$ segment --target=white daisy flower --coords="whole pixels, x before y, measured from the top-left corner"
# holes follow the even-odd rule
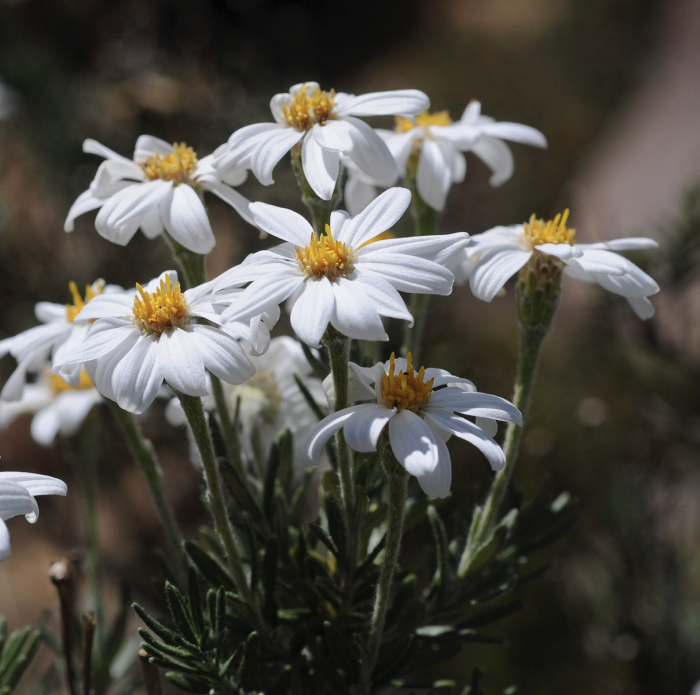
[[[295,146],[301,142],[301,160],[304,173],[310,186],[319,197],[326,200],[331,199],[340,172],[341,156],[345,155],[360,169],[375,179],[384,179],[395,174],[396,165],[386,145],[371,127],[357,117],[422,113],[429,105],[429,98],[418,90],[399,90],[371,93],[359,96],[322,90],[316,81],[296,84],[288,92],[275,95],[270,104],[275,123],[260,123],[246,126],[233,133],[228,142],[226,152],[217,158],[214,167],[227,172],[232,167],[249,167],[262,184],[267,185],[273,184],[272,171],[281,158]]]
[[[298,337],[312,347],[317,347],[329,323],[347,337],[370,340],[388,340],[381,316],[413,320],[399,292],[447,295],[451,294],[454,276],[443,265],[468,244],[466,233],[372,241],[393,226],[404,213],[410,202],[410,191],[393,187],[378,197],[360,214],[352,218],[342,211],[334,211],[324,236],[317,238],[310,224],[300,215],[290,210],[261,203],[251,204],[251,211],[261,229],[287,242],[273,249],[252,254],[244,263],[222,274],[216,281],[214,294],[220,302],[219,291],[251,283],[221,315],[227,319],[244,320],[291,298],[291,324]]]
[[[104,280],[97,280],[94,284],[86,286],[85,299],[81,296],[75,283],[68,283],[74,304],[59,304],[47,302],[38,302],[35,307],[35,315],[42,324],[17,335],[0,341],[0,357],[10,353],[17,361],[19,365],[3,387],[0,397],[7,401],[15,401],[21,398],[27,379],[27,375],[40,373],[49,359],[60,361],[65,353],[70,351],[84,340],[90,325],[89,321],[76,318],[83,307],[97,295],[123,292],[123,288],[113,285],[105,285]],[[60,370],[60,375],[70,386],[78,386],[81,378],[80,365],[70,365]]]
[[[451,186],[464,180],[467,166],[464,152],[472,151],[492,169],[491,185],[500,186],[512,176],[514,168],[513,155],[504,140],[545,148],[548,144],[543,134],[532,127],[511,122],[496,122],[493,118],[481,115],[481,103],[473,100],[467,107],[459,121],[453,122],[447,111],[432,113],[426,111],[414,118],[397,117],[395,131],[377,130],[378,134],[386,143],[395,159],[401,174],[405,176],[407,163],[412,152],[419,156],[415,182],[421,197],[431,208],[442,211]],[[376,194],[376,189],[386,184],[377,177],[360,176],[350,170],[345,196],[351,199],[350,209]]]
[[[408,473],[415,476],[424,492],[431,497],[446,498],[451,486],[451,459],[445,443],[454,435],[468,441],[482,451],[495,471],[505,466],[505,454],[489,433],[496,434],[491,424],[496,420],[512,422],[522,426],[522,417],[519,410],[509,402],[497,396],[476,392],[472,383],[440,369],[421,367],[417,373],[411,365],[411,357],[395,359],[393,353],[389,361],[367,369],[350,362],[351,375],[350,401],[377,401],[352,406],[334,413],[323,420],[310,432],[303,446],[305,457],[312,462],[317,462],[327,442],[341,428],[348,446],[357,452],[375,452],[380,434],[387,425],[390,444],[395,457]],[[480,419],[478,425],[460,416],[472,416]]]
[[[23,514],[29,523],[35,523],[39,516],[39,508],[35,497],[41,495],[58,495],[65,496],[67,492],[67,486],[63,481],[49,476],[20,472],[8,472],[0,471],[0,561],[6,559],[11,553],[9,531],[5,523],[10,518]]]
[[[11,402],[0,401],[0,430],[4,430],[18,417],[25,414],[33,414],[30,431],[35,442],[42,446],[50,446],[58,435],[65,437],[71,437],[79,431],[84,421],[94,406],[103,400],[85,369],[79,372],[80,379],[77,386],[71,386],[59,376],[51,373],[48,364],[36,383],[27,384],[20,400]]]
[[[253,458],[252,441],[258,436],[262,457],[266,460],[275,437],[283,428],[289,428],[293,435],[297,454],[293,458],[298,467],[297,473],[303,472],[301,465],[301,442],[317,419],[295,381],[294,374],[300,378],[319,405],[326,403],[321,382],[315,375],[299,343],[287,335],[273,338],[265,355],[250,357],[257,370],[254,376],[239,385],[224,384],[224,391],[230,412],[234,413],[240,398],[239,419],[242,430],[242,444],[248,458]],[[186,424],[187,420],[178,399],[173,398],[166,407],[166,417],[171,424],[177,426]],[[214,398],[210,395],[203,399],[204,407],[211,412],[216,409]]]
[[[120,245],[127,245],[139,227],[148,238],[156,238],[165,229],[172,238],[186,248],[198,254],[208,254],[215,247],[215,239],[202,198],[203,191],[210,191],[229,204],[249,223],[253,223],[248,211],[249,201],[232,187],[243,183],[247,175],[246,169],[231,166],[224,176],[212,167],[215,154],[209,155],[200,160],[192,148],[183,143],[170,144],[155,137],[144,135],[137,140],[133,161],[114,152],[96,141],[88,139],[83,144],[83,151],[105,158],[88,190],[81,194],[70,209],[64,227],[66,232],[73,231],[75,218],[88,211],[101,208],[94,222],[98,233],[105,238]]]
[[[121,295],[101,295],[90,302],[81,312],[80,318],[95,320],[82,344],[54,364],[54,370],[66,364],[76,364],[95,361],[94,380],[97,388],[103,396],[115,401],[124,409],[134,413],[141,413],[152,403],[164,381],[178,391],[193,396],[206,396],[208,392],[206,374],[207,370],[227,383],[241,383],[254,375],[255,369],[237,339],[250,337],[245,326],[231,325],[223,326],[209,299],[209,287],[204,285],[181,292],[176,271],[168,271],[143,287],[137,284],[135,292]],[[208,325],[194,322],[198,316],[218,325]]]
[[[471,245],[462,252],[464,259],[454,270],[459,282],[469,281],[473,294],[480,299],[489,302],[502,290],[506,282],[525,265],[536,252],[556,259],[563,264],[563,273],[578,280],[597,284],[611,292],[625,297],[637,315],[643,319],[650,319],[656,312],[648,297],[660,291],[657,282],[633,263],[619,255],[616,251],[658,248],[658,243],[654,239],[639,237],[618,239],[605,242],[582,244],[575,244],[575,229],[566,226],[569,209],[546,222],[532,215],[529,222],[518,225],[496,227],[481,234],[471,237]]]

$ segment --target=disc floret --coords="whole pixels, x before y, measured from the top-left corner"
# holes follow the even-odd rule
[[[327,120],[335,119],[334,110],[336,105],[335,98],[335,90],[324,91],[317,88],[310,93],[306,85],[302,85],[298,92],[294,94],[290,103],[282,108],[284,118],[289,126],[299,131],[308,131],[316,124],[323,125]]]
[[[53,392],[57,395],[62,392],[69,391],[87,390],[95,387],[91,378],[87,372],[83,368],[80,372],[80,378],[78,384],[73,386],[68,383],[58,374],[48,374],[49,385]]]
[[[166,332],[190,324],[190,317],[184,294],[181,292],[179,283],[173,286],[169,275],[160,281],[158,289],[153,292],[147,292],[140,284],[136,285],[139,294],[134,298],[133,314],[134,322],[145,334],[159,336]]]
[[[189,182],[191,177],[195,170],[198,162],[197,153],[183,142],[173,144],[173,153],[163,156],[159,154],[150,157],[141,165],[146,177],[150,181],[159,179],[172,182],[176,185]]]
[[[432,113],[427,110],[415,117],[415,121],[404,117],[398,116],[395,117],[395,133],[403,133],[411,130],[415,127],[421,127],[426,128],[430,126],[447,126],[452,124],[453,122],[447,110]]]
[[[389,371],[383,374],[381,384],[381,393],[382,403],[388,408],[396,408],[398,412],[404,409],[417,413],[430,401],[434,379],[425,381],[425,368],[421,367],[416,373],[412,365],[412,355],[408,352],[406,370],[396,373],[395,354],[391,353]]]
[[[570,212],[568,208],[563,213],[557,214],[553,220],[546,221],[542,219],[536,218],[533,213],[530,220],[523,225],[525,238],[534,246],[550,243],[553,244],[564,244],[573,245],[575,241],[575,229],[566,226]]]
[[[93,285],[87,285],[85,289],[85,298],[82,297],[78,289],[77,284],[73,281],[69,282],[69,287],[73,300],[73,304],[66,304],[66,319],[69,323],[73,323],[74,319],[87,303],[91,301],[94,297],[103,293],[104,287],[104,282],[99,280]]]
[[[309,244],[305,247],[296,247],[296,259],[302,272],[306,275],[306,279],[327,277],[331,281],[339,277],[347,278],[348,274],[352,272],[353,268],[354,254],[353,250],[340,241],[334,239],[329,225],[325,226],[325,234],[319,237],[312,233]]]

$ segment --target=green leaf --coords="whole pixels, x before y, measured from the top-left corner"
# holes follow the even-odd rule
[[[339,630],[336,626],[325,620],[323,627],[326,643],[330,653],[337,666],[343,670],[346,676],[347,682],[355,682],[359,674],[359,663],[352,656],[354,651],[353,646]]]
[[[268,523],[272,523],[274,514],[274,509],[273,505],[275,488],[278,472],[283,460],[287,460],[291,459],[292,439],[290,428],[286,428],[278,434],[273,443],[268,458],[265,477],[263,493],[263,511]]]
[[[305,356],[316,376],[318,378],[322,381],[327,377],[330,372],[329,368],[324,365],[313,353],[311,349],[305,343],[301,342],[301,346]]]
[[[262,571],[263,603],[263,613],[266,623],[274,627],[277,622],[277,606],[275,598],[276,583],[277,579],[278,545],[277,537],[274,535],[269,538],[265,552]]]
[[[165,642],[169,644],[175,644],[177,638],[175,633],[170,629],[151,616],[143,607],[136,603],[135,602],[132,606],[134,610],[142,621],[145,623],[148,628]]]
[[[322,543],[338,558],[340,557],[339,551],[333,539],[323,527],[313,522],[309,522],[308,526]]]
[[[181,637],[194,646],[198,643],[193,621],[183,596],[179,589],[169,582],[166,582],[165,586],[166,596],[172,617],[180,633]]]
[[[444,526],[435,507],[431,505],[427,510],[427,514],[431,527],[436,546],[437,560],[437,566],[432,580],[430,592],[431,597],[439,597],[443,592],[449,581],[450,576],[449,555],[448,541],[446,531]]]
[[[301,482],[296,488],[292,497],[290,515],[290,519],[294,520],[298,519],[301,507],[316,470],[318,466],[312,466],[305,471]]]
[[[188,556],[210,586],[216,588],[222,586],[231,591],[236,591],[235,583],[224,567],[213,557],[194,542],[189,540],[185,542],[185,549]]]
[[[202,695],[209,693],[211,691],[211,687],[206,681],[179,673],[175,672],[166,672],[165,677],[173,684],[186,692]]]
[[[314,414],[319,421],[323,420],[326,415],[299,376],[295,373],[293,377],[309,408]]]
[[[339,504],[334,496],[327,496],[324,498],[326,515],[328,523],[328,529],[331,536],[338,551],[336,554],[339,564],[346,569],[348,568],[348,546],[347,533],[344,519]]]
[[[248,636],[245,646],[245,651],[238,669],[237,680],[240,687],[244,689],[251,685],[257,669],[259,656],[259,638],[257,632],[253,632]]]
[[[197,643],[201,645],[201,639],[205,630],[205,622],[199,584],[197,576],[197,571],[191,566],[188,573],[188,594],[189,606],[193,629],[197,638]]]
[[[169,645],[163,642],[159,641],[150,633],[145,628],[139,627],[138,632],[143,641],[142,646],[150,655],[157,657],[163,657],[170,655],[185,660],[198,656],[193,654],[190,650],[180,647]]]

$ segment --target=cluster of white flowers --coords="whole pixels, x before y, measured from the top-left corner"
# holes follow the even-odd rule
[[[450,491],[451,465],[446,443],[453,434],[479,447],[496,471],[504,465],[503,451],[494,440],[497,420],[523,424],[519,410],[499,397],[478,393],[471,382],[440,369],[413,369],[410,356],[366,368],[350,363],[350,401],[360,402],[316,422],[317,408],[334,408],[332,383],[326,382],[326,399],[299,343],[288,337],[269,339],[285,302],[296,338],[315,350],[331,329],[352,340],[387,341],[386,318],[414,321],[401,293],[449,295],[455,282],[468,279],[475,296],[490,302],[510,276],[538,252],[562,261],[565,273],[625,296],[640,316],[649,317],[654,311],[647,297],[659,290],[653,279],[613,251],[652,247],[651,240],[621,240],[604,244],[575,244],[565,219],[498,228],[470,239],[466,233],[387,239],[387,234],[412,203],[409,189],[395,186],[399,178],[412,181],[424,204],[442,211],[451,186],[466,177],[465,152],[473,152],[493,170],[492,185],[500,185],[513,174],[513,156],[504,140],[545,148],[546,138],[532,127],[482,117],[480,103],[472,102],[454,124],[446,112],[429,113],[429,97],[413,89],[358,95],[322,90],[316,82],[305,82],[271,98],[273,122],[248,125],[233,133],[228,142],[201,160],[190,146],[141,135],[131,160],[90,139],[83,151],[105,157],[87,191],[80,195],[68,213],[64,230],[73,231],[76,217],[99,208],[94,227],[104,238],[124,246],[140,228],[148,238],[165,235],[195,254],[211,253],[216,241],[202,198],[206,190],[230,204],[246,221],[283,242],[256,253],[209,282],[182,290],[174,270],[128,290],[96,281],[82,297],[72,282],[72,304],[38,303],[35,314],[42,325],[0,342],[0,355],[11,354],[19,365],[2,390],[0,428],[23,412],[35,413],[31,432],[38,443],[49,446],[57,435],[75,436],[89,411],[105,397],[131,413],[143,413],[167,384],[177,393],[203,398],[206,408],[214,409],[211,374],[225,383],[225,397],[232,412],[238,405],[245,451],[254,437],[261,437],[264,452],[280,429],[288,426],[297,436],[302,463],[317,462],[329,437],[342,427],[349,447],[359,452],[374,451],[385,427],[395,457],[430,496],[444,497]],[[346,203],[351,213],[334,210],[324,233],[317,234],[305,218],[291,210],[246,200],[236,189],[251,171],[265,185],[272,184],[274,167],[291,150],[311,188],[322,202],[335,198],[342,167],[347,169]],[[62,482],[38,476],[0,473],[0,520],[19,513],[36,518],[35,494],[66,494]],[[360,118],[394,115],[395,131],[375,129]],[[177,401],[166,411],[172,424],[185,422]],[[0,559],[10,551],[6,528],[0,521]],[[313,409],[293,377],[303,380],[317,407]]]

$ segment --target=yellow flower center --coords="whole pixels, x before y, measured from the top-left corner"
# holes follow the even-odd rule
[[[198,163],[197,153],[184,143],[173,143],[173,153],[163,156],[157,154],[147,159],[141,166],[148,180],[161,179],[167,181],[171,181],[176,184],[188,182]]]
[[[389,371],[382,376],[381,389],[382,403],[388,408],[396,408],[398,412],[405,408],[415,413],[427,404],[431,396],[434,379],[425,382],[425,368],[421,367],[417,374],[413,369],[411,352],[407,357],[406,372],[395,373],[395,354],[391,353]]]
[[[563,214],[559,214],[552,220],[547,221],[536,218],[534,214],[530,218],[529,222],[524,223],[524,234],[527,240],[531,242],[533,246],[549,243],[556,244],[567,244],[572,245],[575,240],[575,229],[565,226],[569,216],[569,209],[567,208]]]
[[[305,131],[310,129],[317,123],[322,125],[327,121],[335,118],[334,111],[336,105],[335,100],[335,90],[329,92],[316,89],[309,95],[307,86],[303,85],[300,90],[296,93],[288,106],[283,107],[283,115],[289,126],[299,131]]]
[[[395,132],[399,133],[403,133],[411,130],[415,127],[442,126],[447,126],[453,123],[447,110],[431,113],[427,110],[415,117],[415,123],[410,119],[399,116],[395,116]]]
[[[48,374],[49,385],[55,394],[58,394],[65,391],[84,390],[94,388],[94,383],[88,374],[85,370],[81,370],[80,375],[80,380],[77,386],[72,386],[57,374]]]
[[[321,278],[325,276],[331,281],[339,277],[346,278],[348,274],[352,272],[353,268],[354,252],[342,242],[333,239],[330,226],[326,225],[326,233],[319,238],[312,232],[309,245],[302,248],[296,246],[296,259],[300,268],[305,274],[308,280],[312,277]]]
[[[135,297],[133,309],[134,323],[146,334],[159,336],[166,332],[190,323],[190,318],[184,295],[181,291],[179,282],[174,287],[168,274],[165,280],[161,280],[159,288],[154,292],[146,292],[138,282],[136,286],[140,296]]]
[[[83,299],[78,290],[77,284],[73,281],[69,282],[69,287],[73,300],[73,304],[66,304],[66,320],[71,323],[84,306],[96,296],[103,293],[104,287],[103,281],[99,280],[95,283],[96,289],[91,285],[87,285],[85,291],[85,299]]]

